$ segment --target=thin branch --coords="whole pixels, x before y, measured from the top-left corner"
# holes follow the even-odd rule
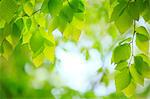
[[[131,58],[130,58],[128,66],[130,66],[133,58],[134,56],[134,40],[136,32],[135,30],[136,24],[134,19],[134,23],[133,26],[134,24],[133,29],[133,35],[131,43],[130,41],[131,46],[131,50],[132,50],[131,54]]]
[[[40,9],[39,9],[35,11],[29,16],[27,15],[29,17],[33,16],[35,14],[40,11],[42,10]],[[21,16],[24,17],[26,15]]]
[[[41,10],[42,9],[39,9],[35,11],[30,15],[32,16]]]

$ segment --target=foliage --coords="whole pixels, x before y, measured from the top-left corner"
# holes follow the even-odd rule
[[[135,94],[137,85],[141,85],[144,86],[144,79],[150,79],[150,36],[149,27],[138,25],[138,21],[142,18],[150,25],[150,0],[94,0],[96,1],[88,0],[22,0],[0,0],[0,83],[2,87],[0,87],[0,93],[2,92],[3,97],[8,97],[12,98],[16,96],[18,97],[53,97],[53,95],[48,93],[47,84],[45,85],[43,90],[32,90],[29,82],[31,78],[24,72],[24,65],[29,64],[37,68],[44,65],[47,60],[50,64],[48,65],[55,65],[56,60],[55,55],[55,49],[59,42],[59,40],[55,38],[53,32],[58,29],[63,35],[63,40],[70,40],[76,43],[78,43],[81,33],[85,32],[88,37],[94,41],[92,47],[98,50],[102,55],[102,60],[104,60],[107,53],[112,52],[112,56],[111,63],[115,65],[115,76],[114,78],[116,87],[116,91],[119,97],[127,98],[121,93],[123,92],[127,97],[131,97]],[[60,97],[66,97],[64,99],[69,99],[74,95],[79,95],[80,97],[91,98],[96,98],[96,95],[92,91],[82,94],[70,89],[66,89],[68,91]],[[104,49],[101,40],[105,34],[111,36],[112,40],[115,41],[107,50]],[[109,83],[109,71],[105,68],[100,68],[98,72],[103,74],[102,80],[100,78],[100,82],[105,83],[106,87]],[[93,24],[100,26],[103,30],[96,34],[96,31],[92,27]],[[90,49],[86,47],[82,49],[82,52],[85,52],[86,60],[90,57],[88,49]],[[117,97],[115,93],[110,95],[110,97]],[[102,97],[105,99],[109,99],[109,95],[108,97]],[[50,85],[50,89],[54,88]],[[31,90],[31,93],[28,91]]]

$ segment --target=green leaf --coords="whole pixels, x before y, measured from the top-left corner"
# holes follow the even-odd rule
[[[131,80],[130,85],[129,83],[128,87],[126,87],[123,91],[124,94],[128,97],[134,96],[133,95],[135,92],[136,88],[136,84]]]
[[[141,75],[141,73],[143,61],[142,57],[138,56],[136,56],[134,57],[135,67],[136,69],[139,74]]]
[[[0,28],[4,28],[6,22],[5,21],[5,20],[0,18]]]
[[[143,76],[138,73],[136,69],[134,64],[133,63],[130,67],[130,72],[134,81],[139,84],[142,85],[144,85],[144,80]]]
[[[143,17],[145,21],[149,21],[150,19],[149,9],[150,9],[149,7],[146,7],[142,14]]]
[[[150,39],[149,33],[148,32],[145,27],[141,26],[135,29],[136,33],[137,34],[141,34],[139,35],[145,36],[146,39]]]
[[[81,31],[72,25],[70,23],[69,26],[67,26],[63,33],[63,35],[65,38],[73,40],[77,42],[80,36]]]
[[[34,33],[33,34],[30,39],[30,46],[33,52],[35,53],[36,52],[44,46],[44,38],[41,36],[39,31],[38,31]]]
[[[124,89],[129,85],[131,80],[131,76],[128,68],[125,69],[121,71],[116,71],[115,78],[115,83],[117,92],[120,92]]]
[[[45,54],[41,53],[40,54],[34,57],[33,58],[32,60],[34,65],[36,66],[34,67],[38,67],[42,65],[44,61],[44,55]]]
[[[111,24],[108,28],[108,32],[112,37],[114,39],[117,37],[118,33],[118,31],[115,25]]]
[[[149,65],[145,62],[143,62],[141,72],[142,76],[150,79],[150,65]]]
[[[31,2],[29,1],[28,1],[24,4],[23,8],[25,12],[28,16],[31,16],[33,12],[33,6]]]
[[[136,29],[136,44],[138,48],[142,51],[147,54],[149,50],[149,41],[150,37],[148,31],[144,28],[146,27],[141,26],[137,28]]]
[[[99,73],[103,72],[103,68],[101,67],[100,67],[97,72]]]
[[[124,61],[128,59],[129,59],[131,52],[131,48],[129,44],[122,44],[124,45],[120,45],[115,48],[112,56],[112,62],[117,63],[122,62],[120,61]]]
[[[133,20],[127,12],[126,9],[123,14],[115,21],[115,23],[119,31],[122,33],[126,32],[131,26],[133,22]]]
[[[44,0],[42,4],[41,11],[45,13],[49,13],[49,11],[48,4],[49,0]]]
[[[128,63],[125,61],[121,62],[119,62],[115,68],[115,70],[117,70],[121,71],[126,68],[128,67]]]
[[[0,3],[0,18],[4,19],[8,24],[12,19],[13,18],[15,13],[17,9],[17,6],[15,1],[13,0],[2,0]]]
[[[150,67],[150,57],[147,56],[143,54],[140,54],[136,56],[141,56],[142,57],[144,62],[148,63]]]
[[[60,11],[62,7],[63,3],[63,1],[61,0],[49,0],[48,3],[48,8],[51,15],[56,16]]]
[[[105,73],[104,73],[100,81],[101,82],[103,82],[107,87],[109,84],[109,79],[107,74]]]
[[[60,15],[59,16],[65,20],[70,23],[72,21],[74,12],[73,13],[73,9],[68,5],[65,5],[60,12]]]
[[[20,38],[21,34],[22,31],[24,26],[23,19],[21,18],[19,19],[14,23],[13,23],[11,36],[13,41],[13,43],[15,46],[18,42]]]
[[[23,19],[22,18],[18,19],[14,24],[13,22],[12,31],[12,35],[15,37],[20,37],[22,31],[24,26]]]
[[[28,18],[25,20],[25,24],[28,30],[30,30],[32,23],[31,19],[29,18]]]
[[[136,0],[133,2],[129,3],[127,10],[129,14],[132,18],[133,19],[138,20],[140,16],[139,17],[142,7],[142,2],[144,1],[140,0]]]
[[[12,49],[13,49],[12,45],[6,40],[3,41],[3,46],[2,44],[3,48],[4,51],[2,55],[7,59],[9,58],[12,53]]]
[[[69,4],[69,5],[75,12],[80,13],[84,11],[85,10],[84,5],[82,0],[68,0]]]
[[[46,59],[47,59],[52,63],[54,63],[55,59],[55,46],[45,46],[45,48],[43,52]]]
[[[6,23],[3,29],[2,27],[0,30],[0,45],[5,38],[6,37],[12,32],[12,27],[11,23],[8,24]]]
[[[139,55],[134,58],[135,62],[135,68],[137,69],[138,73],[142,75],[143,77],[150,78],[150,64],[148,63],[150,60],[150,59],[147,59],[149,58],[144,55],[141,56]],[[142,56],[143,56],[143,57],[142,58]],[[146,61],[145,62],[145,60],[146,60]]]
[[[5,37],[4,34],[3,30],[5,29],[1,28],[0,29],[0,46],[2,42]]]
[[[122,14],[123,13],[126,6],[126,3],[124,2],[122,3],[120,3],[116,6],[115,7],[113,10],[112,14],[111,15],[111,19],[109,20],[114,21],[118,20],[118,19]]]
[[[147,54],[149,51],[149,40],[147,40],[145,36],[140,34],[136,35],[136,46],[142,51]]]

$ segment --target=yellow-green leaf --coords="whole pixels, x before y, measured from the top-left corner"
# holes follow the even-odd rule
[[[128,67],[128,63],[125,61],[118,63],[116,67],[114,68],[117,70],[122,71],[124,69]]]
[[[135,92],[136,88],[136,84],[131,80],[130,85],[129,83],[128,87],[126,87],[123,91],[123,92],[127,97],[131,97]]]
[[[130,67],[130,72],[134,81],[139,84],[144,85],[144,80],[143,76],[138,73],[136,69],[134,64],[133,63]]]
[[[121,71],[116,71],[115,77],[115,81],[116,89],[119,93],[120,92],[124,89],[129,85],[131,80],[131,76],[128,68],[125,69]]]
[[[17,5],[15,1],[13,0],[2,0],[0,3],[0,18],[4,19],[8,24],[14,16],[15,13],[17,9]]]
[[[131,52],[131,48],[129,44],[122,44],[124,45],[120,45],[115,48],[112,56],[112,62],[117,63],[121,62],[119,61],[124,61],[128,59],[129,59]]]
[[[133,22],[133,21],[129,14],[125,11],[124,12],[115,22],[116,25],[119,31],[122,33],[126,32],[131,26]]]
[[[33,52],[36,52],[44,46],[44,39],[40,33],[41,32],[37,31],[34,33],[33,34],[30,39],[30,46]]]

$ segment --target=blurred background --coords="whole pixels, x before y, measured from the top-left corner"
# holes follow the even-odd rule
[[[43,66],[35,67],[29,63],[25,62],[27,53],[22,53],[27,52],[26,45],[16,48],[13,53],[11,60],[18,65],[12,65],[8,60],[1,56],[0,57],[0,99],[129,99],[122,93],[117,94],[114,81],[114,66],[111,62],[111,57],[113,48],[125,37],[131,37],[130,30],[125,35],[121,35],[117,29],[114,24],[109,23],[109,17],[111,12],[111,8],[109,4],[109,0],[87,0],[86,5],[85,19],[84,26],[78,41],[76,42],[70,39],[65,39],[60,31],[57,29],[52,33],[57,44],[55,51],[55,63],[53,64],[45,59]],[[138,86],[135,95],[130,99],[150,99],[150,80],[145,80],[144,86]],[[145,26],[150,32],[150,25],[143,20],[142,16],[137,23],[140,26]],[[136,53],[139,53],[139,50],[137,48]],[[79,25],[83,25],[80,22]],[[23,48],[23,52],[20,49]]]

